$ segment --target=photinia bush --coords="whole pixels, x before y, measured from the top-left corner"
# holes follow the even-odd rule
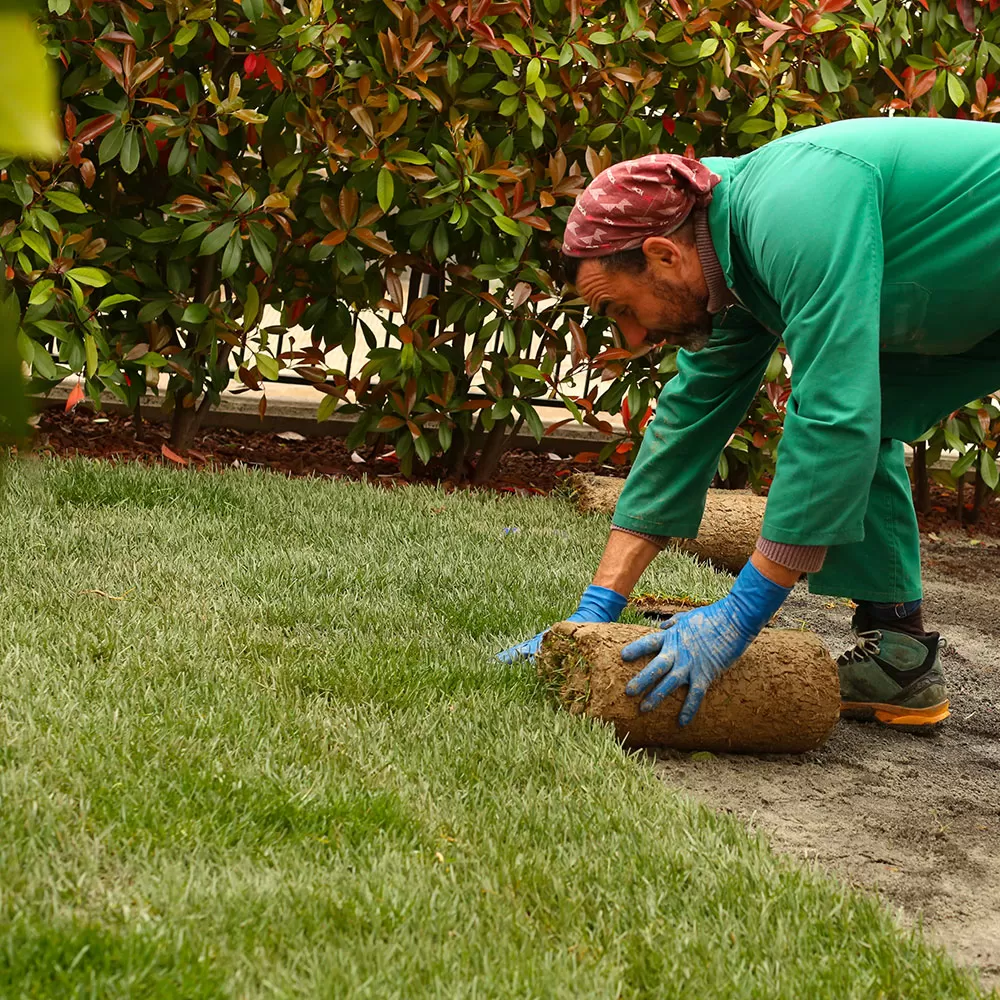
[[[611,444],[602,456],[627,463],[659,389],[675,370],[671,355],[628,352],[609,326],[564,292],[556,266],[562,227],[577,194],[593,175],[616,160],[658,151],[735,155],[794,130],[837,118],[877,114],[952,114],[991,119],[1000,111],[997,1],[880,0],[765,3],[517,0],[240,1],[49,0],[48,48],[61,64],[66,152],[55,164],[0,160],[0,253],[26,310],[19,345],[39,390],[75,376],[92,401],[108,390],[130,406],[159,385],[174,416],[172,444],[181,449],[232,376],[266,402],[267,383],[292,371],[316,386],[320,420],[337,410],[358,415],[351,446],[373,436],[394,446],[404,468],[440,459],[452,475],[488,479],[517,425],[544,434],[533,400],[560,399],[570,418],[608,430],[607,416],[623,411],[629,439]],[[721,480],[766,484],[779,438],[788,378],[777,352],[760,397],[719,464]],[[564,379],[589,367],[598,375],[585,396]]]

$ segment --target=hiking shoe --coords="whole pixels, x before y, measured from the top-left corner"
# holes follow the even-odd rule
[[[935,727],[949,716],[949,701],[939,654],[944,642],[936,632],[922,637],[883,629],[859,632],[857,645],[838,658],[841,694],[841,718],[874,720],[887,725],[908,728]]]

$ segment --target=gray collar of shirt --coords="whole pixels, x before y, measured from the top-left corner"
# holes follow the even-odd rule
[[[726,283],[723,270],[712,241],[706,210],[697,210],[694,217],[696,246],[708,288],[709,296],[707,309],[711,313],[718,313],[738,303],[738,299]]]

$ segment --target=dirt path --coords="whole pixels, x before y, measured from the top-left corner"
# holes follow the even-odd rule
[[[665,782],[693,793],[713,808],[735,813],[766,834],[775,848],[804,858],[860,887],[874,890],[912,922],[922,917],[928,932],[962,962],[977,966],[984,984],[1000,987],[1000,645],[997,635],[1000,624],[1000,545],[970,545],[967,537],[957,534],[924,543],[925,623],[950,641],[943,657],[950,688],[952,716],[941,733],[932,737],[895,733],[873,724],[841,722],[826,747],[805,757],[716,757],[692,761],[689,755],[669,752],[658,755],[658,768]],[[850,610],[844,603],[811,596],[802,589],[784,606],[782,625],[813,628],[835,653],[850,646]]]

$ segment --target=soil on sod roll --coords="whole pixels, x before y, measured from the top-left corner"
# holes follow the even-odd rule
[[[753,554],[758,539],[766,505],[766,498],[749,492],[710,489],[707,496],[704,516],[696,539],[673,539],[674,546],[718,567],[737,574]],[[624,480],[587,473],[578,473],[571,478],[570,482],[576,494],[578,507],[583,512],[613,513],[624,484]]]
[[[581,713],[612,723],[619,738],[628,746],[753,753],[801,753],[821,747],[835,726],[839,715],[839,691],[834,661],[819,639],[809,632],[767,629],[755,640],[745,654],[709,689],[694,720],[682,729],[676,721],[688,689],[677,691],[652,712],[639,713],[640,698],[625,695],[626,682],[648,663],[651,656],[628,664],[620,656],[623,646],[652,631],[644,626],[561,622],[548,631],[538,657],[539,674],[555,684],[560,702],[572,712]]]

